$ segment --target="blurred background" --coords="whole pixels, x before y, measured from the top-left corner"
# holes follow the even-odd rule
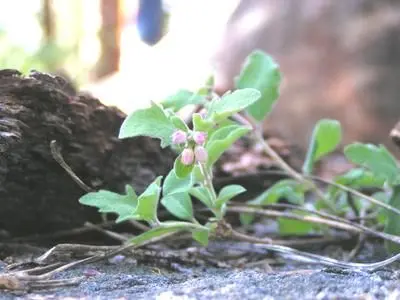
[[[305,149],[315,123],[322,118],[333,118],[341,121],[344,133],[344,144],[356,141],[386,144],[398,155],[387,135],[398,120],[400,113],[400,0],[164,0],[28,0],[3,1],[0,13],[0,68],[13,68],[25,72],[34,69],[63,75],[75,83],[79,89],[90,92],[106,104],[117,106],[126,113],[147,105],[150,100],[159,101],[182,88],[197,90],[211,73],[215,75],[217,91],[222,93],[232,88],[233,82],[246,56],[255,49],[261,49],[274,57],[280,65],[284,76],[280,100],[265,125],[265,130]]]

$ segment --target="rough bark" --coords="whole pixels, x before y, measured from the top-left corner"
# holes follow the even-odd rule
[[[66,173],[52,157],[49,145],[53,139],[61,146],[64,159],[83,181],[95,188],[104,188],[119,192],[123,191],[125,184],[132,184],[139,193],[157,176],[166,174],[173,163],[174,155],[170,150],[161,150],[158,141],[143,137],[123,140],[117,138],[119,127],[126,116],[115,108],[103,106],[98,100],[86,95],[78,95],[72,86],[62,78],[35,72],[25,76],[14,70],[1,70],[0,75],[0,230],[16,236],[37,233],[45,233],[82,225],[84,221],[97,221],[99,216],[96,210],[78,204],[78,198],[85,193]]]

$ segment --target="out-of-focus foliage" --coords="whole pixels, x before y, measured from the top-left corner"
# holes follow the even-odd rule
[[[46,72],[50,72],[55,71],[62,66],[68,55],[68,49],[62,49],[57,45],[53,43],[44,43],[38,50],[31,52],[21,46],[11,42],[5,30],[0,30],[0,43],[3,47],[0,47],[0,69],[9,68],[17,69],[25,73],[30,70],[35,69]]]

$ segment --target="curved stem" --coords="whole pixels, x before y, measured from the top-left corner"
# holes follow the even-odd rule
[[[198,223],[185,222],[179,221],[169,221],[167,222],[161,222],[158,226],[157,228],[168,229],[176,229],[177,231],[182,230],[196,229],[201,230],[209,230],[209,228]]]
[[[324,265],[338,267],[347,269],[366,270],[370,271],[378,269],[386,266],[400,259],[400,254],[395,255],[385,260],[373,263],[354,263],[346,262],[315,254],[301,251],[289,247],[278,245],[272,245],[268,239],[262,239],[250,237],[237,232],[233,229],[231,232],[231,238],[236,240],[248,242],[255,244],[260,247],[270,251],[274,251],[282,254],[286,254],[293,259],[297,260],[301,259],[303,261],[305,260],[310,262],[322,264]]]
[[[299,182],[304,184],[312,190],[324,203],[332,212],[336,212],[335,206],[329,201],[321,190],[317,186],[313,181],[308,179],[300,173],[295,170],[284,161],[274,149],[272,149],[265,139],[264,139],[260,130],[255,129],[254,134],[256,139],[261,143],[266,154],[270,156],[273,160],[277,162],[282,169],[287,172],[288,175]]]
[[[262,215],[272,217],[282,217],[292,219],[319,224],[323,224],[335,228],[345,230],[351,232],[358,233],[366,233],[370,235],[374,236],[400,244],[400,237],[382,232],[378,232],[374,230],[359,224],[355,223],[348,222],[338,221],[331,219],[331,220],[319,217],[311,216],[302,216],[291,213],[277,211],[264,209],[260,208],[241,206],[230,206],[227,210],[231,212],[242,213],[246,213]]]

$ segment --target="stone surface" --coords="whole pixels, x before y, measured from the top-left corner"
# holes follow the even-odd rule
[[[162,268],[154,268],[125,262],[118,264],[112,264],[103,262],[64,272],[57,278],[69,278],[86,274],[90,271],[95,276],[88,276],[78,287],[61,288],[53,290],[35,291],[20,294],[4,292],[0,292],[1,299],[57,299],[65,298],[72,299],[162,299],[255,299],[398,299],[400,292],[398,285],[400,274],[396,269],[386,269],[370,273],[331,269],[319,266],[296,264],[291,266],[296,270],[282,270],[278,268],[271,272],[247,269],[221,269],[210,267],[181,267],[181,271],[174,271]]]

